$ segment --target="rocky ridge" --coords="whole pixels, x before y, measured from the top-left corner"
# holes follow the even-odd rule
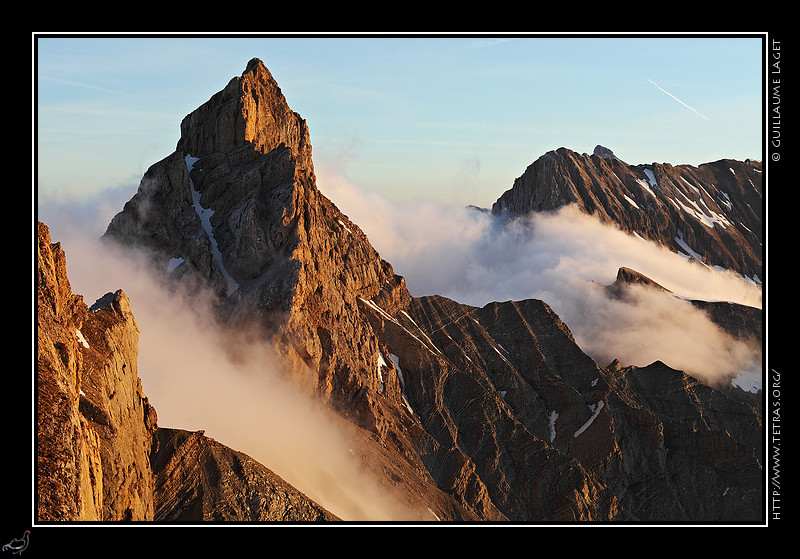
[[[762,166],[760,161],[740,161],[725,159],[697,166],[656,163],[644,165],[630,165],[621,161],[607,148],[598,145],[592,155],[580,154],[563,147],[546,153],[536,160],[493,205],[492,213],[518,216],[537,211],[550,211],[572,204],[604,221],[614,223],[626,232],[634,233],[711,266],[718,266],[735,271],[759,283],[763,277],[763,228]]]
[[[136,194],[109,225],[105,240],[147,250],[167,281],[200,281],[216,290],[220,323],[226,328],[257,324],[266,342],[275,345],[287,371],[350,422],[360,441],[359,451],[386,479],[386,488],[405,488],[408,501],[444,520],[468,521],[757,520],[761,517],[760,410],[659,363],[643,368],[598,365],[578,347],[569,329],[543,300],[497,302],[478,309],[441,297],[412,297],[402,280],[371,246],[365,234],[316,189],[307,127],[291,110],[262,62],[254,58],[242,74],[184,120],[176,152],[149,168]],[[187,481],[174,479],[175,494],[185,497],[156,506],[162,518],[179,517],[190,509],[203,518],[219,507],[245,518],[257,518],[267,507],[240,509],[241,495],[217,495],[202,476],[187,470]],[[218,465],[215,472],[242,471],[241,459],[217,459],[213,445],[175,430],[161,464],[184,450]],[[248,492],[258,475],[251,473],[236,493]],[[598,167],[622,164],[599,158]]]
[[[129,298],[121,291],[108,294],[88,309],[81,296],[73,294],[66,273],[66,257],[59,244],[51,244],[47,227],[39,223],[37,243],[37,368],[36,372],[37,434],[37,519],[42,520],[144,520],[153,518],[153,484],[149,461],[151,439],[156,429],[156,414],[143,392],[137,372],[138,326],[131,312]]]
[[[193,432],[179,429],[159,428],[154,441],[155,452],[151,456],[155,487],[153,520],[168,522],[174,521],[213,522],[236,521],[265,522],[322,522],[339,521],[337,517],[304,495],[267,468],[243,453],[234,450],[206,436],[203,431]]]

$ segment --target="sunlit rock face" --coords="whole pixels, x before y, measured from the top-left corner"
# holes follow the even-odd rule
[[[108,293],[88,309],[81,295],[73,295],[66,271],[66,256],[59,243],[51,243],[48,228],[39,222],[37,244],[37,449],[37,516],[39,520],[94,521],[153,520],[153,483],[149,460],[152,437],[156,429],[156,413],[143,392],[137,369],[139,329],[124,291]]]

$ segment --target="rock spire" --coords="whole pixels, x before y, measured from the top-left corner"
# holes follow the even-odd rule
[[[249,142],[260,153],[267,153],[282,145],[289,148],[298,165],[313,174],[309,132],[305,120],[291,110],[280,88],[260,58],[252,58],[248,63],[241,76],[232,78],[226,87],[184,118],[181,124],[181,135],[176,149],[184,154],[199,158],[214,153],[226,153]]]

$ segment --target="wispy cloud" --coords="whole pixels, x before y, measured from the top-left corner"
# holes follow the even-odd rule
[[[491,47],[509,42],[513,40],[513,38],[487,37],[485,38],[481,38],[469,44],[470,48],[482,48]]]
[[[88,84],[71,80],[67,80],[40,75],[37,79],[44,80],[65,85],[69,85],[77,87],[110,93],[118,95],[130,96],[133,97],[134,95],[128,92]]]
[[[674,99],[693,112],[705,120],[709,121],[711,119],[704,115],[677,97],[665,90],[656,83],[648,78],[648,81],[661,91]]]

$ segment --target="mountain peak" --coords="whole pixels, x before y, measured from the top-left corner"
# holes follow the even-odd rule
[[[665,289],[656,282],[644,275],[628,267],[619,267],[616,281],[631,284],[640,284],[653,286],[661,289]]]
[[[231,79],[224,88],[183,119],[178,150],[148,170],[136,195],[112,221],[105,236],[126,244],[144,246],[170,278],[178,280],[186,276],[202,278],[219,297],[219,314],[234,324],[256,324],[282,351],[287,369],[312,383],[324,398],[342,394],[341,386],[356,386],[353,391],[362,395],[380,385],[374,362],[379,352],[378,340],[362,319],[362,301],[371,301],[392,313],[407,304],[410,297],[404,281],[372,246],[364,233],[318,190],[313,170],[308,130],[305,121],[289,107],[275,80],[259,58],[252,58],[242,75]],[[372,404],[365,398],[345,402],[347,413],[360,413]],[[379,392],[400,402],[399,388],[385,382]]]
[[[647,276],[637,271],[627,267],[619,267],[615,281],[607,287],[608,293],[615,297],[621,296],[627,287],[631,285],[635,285],[644,286],[669,293],[670,291]]]
[[[262,60],[254,56],[248,63],[243,74],[243,75],[248,73],[265,71],[269,74],[268,70]]]
[[[306,121],[290,108],[278,84],[260,59],[254,57],[248,63],[242,75],[231,79],[226,87],[185,117],[181,123],[181,136],[177,144],[177,150],[197,158],[214,153],[226,153],[247,143],[251,144],[257,150],[265,154],[282,145],[290,149],[299,166],[309,170],[313,169],[311,158],[311,145]]]
[[[597,155],[605,159],[615,159],[621,161],[614,153],[612,150],[604,146],[598,144],[594,149],[593,152],[594,155]]]

